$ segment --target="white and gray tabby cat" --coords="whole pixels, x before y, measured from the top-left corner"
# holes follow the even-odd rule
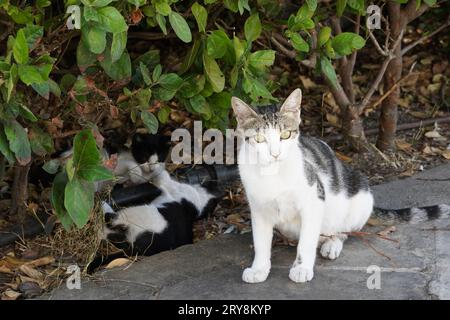
[[[317,245],[321,245],[320,251],[322,256],[334,260],[340,255],[346,235],[343,233],[359,230],[364,226],[373,209],[373,198],[366,178],[337,159],[331,148],[321,140],[301,135],[299,131],[302,93],[300,89],[295,89],[280,108],[273,106],[261,107],[255,110],[236,97],[232,97],[232,106],[238,122],[238,132],[243,140],[238,156],[240,174],[250,206],[255,254],[252,266],[244,270],[242,277],[245,282],[254,283],[265,281],[271,269],[271,246],[274,227],[289,238],[299,240],[296,258],[290,270],[289,277],[295,282],[305,282],[313,279]],[[253,164],[246,162],[248,156],[257,158],[257,162]]]

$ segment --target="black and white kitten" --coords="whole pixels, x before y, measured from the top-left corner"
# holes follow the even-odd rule
[[[132,206],[115,211],[106,202],[102,203],[105,214],[106,225],[104,229],[104,238],[110,241],[118,247],[125,250],[128,255],[152,255],[159,252],[176,248],[182,245],[192,243],[193,239],[192,225],[194,221],[204,217],[214,210],[217,203],[217,194],[209,187],[198,185],[191,185],[176,181],[164,168],[162,164],[152,172],[151,180],[154,186],[160,190],[160,195],[144,204]]]
[[[321,140],[305,136],[299,133],[300,118],[301,90],[295,89],[280,108],[276,106],[260,107],[257,111],[236,97],[232,97],[232,106],[238,122],[238,129],[243,142],[238,155],[239,169],[250,207],[251,214],[255,255],[252,266],[244,270],[242,278],[246,282],[253,283],[265,281],[271,269],[271,248],[274,227],[287,237],[299,240],[296,258],[290,270],[289,277],[296,282],[305,282],[312,279],[317,247],[319,243],[321,255],[330,259],[335,259],[340,255],[347,232],[359,230],[364,226],[373,209],[373,197],[366,178],[339,160],[329,146]],[[256,160],[250,163],[249,158]]]
[[[159,162],[149,164],[145,175],[151,182],[155,192],[150,192],[156,196],[136,202],[126,207],[115,210],[106,202],[102,203],[106,223],[103,232],[103,238],[124,251],[105,257],[98,257],[90,265],[88,269],[92,271],[101,265],[119,257],[140,255],[149,256],[163,251],[175,249],[180,246],[193,243],[193,224],[195,220],[202,218],[213,212],[217,204],[220,194],[217,190],[214,182],[210,182],[203,185],[198,184],[192,185],[185,183],[178,182],[165,170],[164,163]]]

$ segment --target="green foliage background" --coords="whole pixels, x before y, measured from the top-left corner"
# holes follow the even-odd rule
[[[364,16],[367,3],[363,0],[340,0],[320,8],[315,0],[303,1],[287,19],[278,18],[282,9],[277,1],[261,0],[207,0],[189,1],[167,0],[75,0],[57,1],[39,0],[31,2],[0,0],[0,11],[9,18],[10,33],[0,54],[0,152],[10,164],[26,165],[35,157],[47,158],[43,168],[52,174],[60,171],[55,179],[51,201],[56,214],[67,229],[73,224],[82,228],[88,220],[94,201],[94,182],[112,178],[111,173],[103,167],[95,138],[92,133],[98,130],[93,122],[79,119],[79,108],[87,104],[94,95],[101,95],[114,112],[126,113],[133,123],[143,123],[151,133],[156,133],[160,125],[168,121],[171,110],[170,102],[175,101],[190,114],[203,120],[205,126],[223,130],[230,126],[230,99],[233,94],[253,104],[268,104],[277,101],[272,94],[280,86],[269,79],[270,68],[275,62],[275,51],[270,48],[255,50],[256,42],[263,41],[276,25],[285,25],[284,34],[298,53],[297,60],[307,59],[312,53],[318,56],[317,71],[334,83],[338,81],[332,61],[361,48],[365,45],[365,38],[347,31],[335,37],[324,21],[332,14],[342,15],[345,10]],[[75,136],[73,156],[63,168],[58,161],[47,159],[54,150],[52,135],[44,129],[43,122],[49,119],[31,112],[30,101],[59,101],[57,113],[85,128]],[[176,69],[161,62],[159,50],[152,49],[136,57],[131,57],[127,47],[130,29],[165,36],[169,45],[176,44],[182,64]],[[70,5],[76,5],[80,9],[79,30],[68,31],[66,23],[72,14],[66,12]],[[227,28],[217,22],[218,14],[224,12],[235,15],[244,24]],[[76,52],[66,52],[65,43],[47,43],[46,38],[53,38],[59,32],[76,44]],[[61,57],[71,54],[74,58],[72,72],[62,72],[59,65]],[[316,52],[311,52],[311,32],[320,26]],[[60,51],[51,50],[52,44],[61,47]],[[110,94],[111,87],[118,93]],[[436,1],[428,1],[431,6]]]

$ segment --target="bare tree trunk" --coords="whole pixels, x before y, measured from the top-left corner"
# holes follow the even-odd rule
[[[15,219],[20,223],[24,223],[26,216],[26,202],[28,198],[28,174],[31,164],[31,160],[27,165],[23,166],[16,164],[14,175],[14,179],[12,187],[11,204],[10,212],[10,216]]]
[[[394,142],[396,131],[398,115],[397,107],[400,96],[400,89],[398,85],[387,98],[383,101],[381,111],[379,126],[379,134],[377,142],[377,147],[381,150],[390,150],[395,148],[395,144]],[[400,80],[402,71],[401,41],[398,46],[394,49],[395,58],[391,60],[384,76],[384,90],[386,91],[390,89]],[[400,4],[390,1],[388,3],[388,8],[389,20],[391,28],[391,36],[393,39],[397,39],[401,33],[405,25],[400,10]]]

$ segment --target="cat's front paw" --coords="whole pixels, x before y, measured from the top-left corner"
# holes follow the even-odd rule
[[[305,267],[300,264],[295,266],[294,266],[290,269],[289,278],[293,281],[299,283],[307,282],[308,281],[312,280],[312,279],[314,275],[313,268],[309,268]]]
[[[243,273],[242,275],[242,279],[244,282],[251,283],[257,283],[262,282],[266,280],[270,271],[270,269],[266,270],[266,269],[246,268]]]

